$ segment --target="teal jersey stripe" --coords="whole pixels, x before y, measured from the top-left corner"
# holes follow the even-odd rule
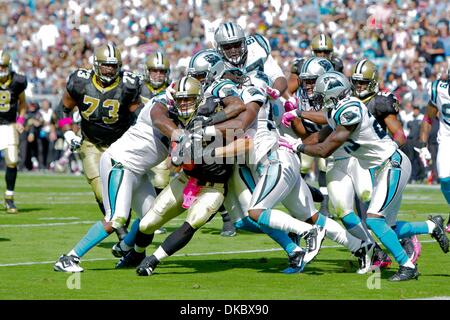
[[[250,170],[247,166],[243,165],[239,167],[239,174],[241,178],[244,182],[249,190],[253,193],[253,192],[255,189],[256,185]]]
[[[434,105],[436,105],[437,101],[437,89],[439,81],[440,80],[437,80],[433,82],[431,88],[431,100]]]
[[[388,178],[388,190],[387,195],[383,204],[381,210],[383,210],[390,204],[397,192],[401,175],[401,169],[399,168],[395,168],[393,169],[389,169]],[[401,155],[397,152],[396,152],[391,156],[391,160],[396,161],[401,164],[402,160],[402,159]]]
[[[123,173],[123,168],[114,168],[114,166],[110,172],[108,180],[108,189],[109,199],[111,210],[111,217],[113,217],[115,213],[116,202],[117,200],[117,195],[119,191],[123,178],[124,172]]]
[[[281,176],[281,164],[279,163],[271,163],[269,166],[267,173],[264,178],[262,190],[255,204],[257,204],[263,200],[273,190],[279,181]]]

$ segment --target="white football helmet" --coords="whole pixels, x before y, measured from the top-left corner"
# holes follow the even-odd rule
[[[210,49],[206,49],[198,52],[192,57],[189,63],[187,71],[187,75],[195,78],[201,82],[204,88],[208,87],[212,82],[221,78],[225,70],[225,65],[223,61],[221,56],[214,50]]]
[[[321,98],[321,103],[324,108],[333,108],[337,105],[339,101],[351,95],[352,91],[352,86],[350,82],[345,75],[339,72],[335,71],[330,71],[318,77],[314,89],[314,94]]]

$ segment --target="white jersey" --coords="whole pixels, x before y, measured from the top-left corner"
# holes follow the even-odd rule
[[[436,80],[432,84],[429,93],[430,97],[430,103],[438,109],[439,113],[439,119],[440,125],[438,133],[438,143],[442,143],[445,139],[446,141],[450,141],[450,88],[449,81]]]
[[[357,124],[357,126],[343,146],[343,149],[349,154],[357,158],[362,168],[367,169],[380,165],[386,160],[393,155],[397,148],[397,144],[393,141],[376,120],[369,112],[365,104],[355,97],[349,97],[340,101],[337,106],[327,113],[328,124],[334,129],[339,125],[348,126]]]
[[[238,66],[246,73],[248,73],[256,70],[264,72],[269,77],[272,82],[276,80],[279,77],[284,77],[284,73],[278,64],[271,55],[271,50],[270,45],[267,39],[261,35],[257,34],[246,37],[247,51],[247,57],[243,66]],[[232,69],[236,67],[225,61],[226,66]]]
[[[216,80],[207,87],[205,91],[205,96],[212,96],[223,99],[224,98],[231,96],[239,96],[239,93],[235,83],[233,81],[226,79],[218,79],[220,80]]]
[[[153,127],[150,115],[150,111],[156,101],[160,101],[162,94],[153,98],[144,106],[139,115],[135,124],[129,128],[126,132],[105,151],[110,154],[111,158],[118,162],[122,163],[124,167],[136,173],[141,174],[147,173],[151,168],[157,165],[167,158],[168,154],[168,147],[169,139],[163,135],[159,130]]]

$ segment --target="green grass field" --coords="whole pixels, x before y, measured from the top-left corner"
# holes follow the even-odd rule
[[[222,223],[220,217],[215,218],[196,233],[190,244],[176,255],[168,258],[158,268],[156,274],[150,277],[138,277],[133,269],[115,271],[114,266],[117,261],[110,253],[110,249],[117,239],[114,234],[88,253],[81,262],[85,270],[79,277],[80,289],[69,289],[66,282],[72,282],[71,274],[53,272],[53,264],[60,255],[69,251],[101,215],[97,207],[92,193],[83,177],[60,175],[35,175],[19,173],[16,188],[16,203],[20,211],[18,215],[8,215],[0,210],[0,299],[170,299],[219,300],[258,299],[272,300],[331,299],[396,299],[450,297],[450,255],[444,255],[436,242],[429,235],[421,236],[423,250],[419,262],[420,277],[418,281],[411,281],[404,283],[391,283],[386,280],[398,269],[395,263],[391,269],[383,272],[378,280],[378,274],[361,275],[355,274],[357,262],[346,249],[326,240],[321,251],[315,260],[307,266],[303,274],[285,275],[280,272],[287,266],[286,256],[267,235],[240,232],[235,238],[224,238],[219,235]],[[408,186],[398,219],[414,221],[425,220],[428,214],[443,214],[447,220],[448,209],[440,190],[435,186]],[[153,244],[146,250],[150,254],[168,235],[156,235]],[[184,215],[166,225],[169,232],[174,230],[183,221]],[[5,190],[3,173],[0,177],[0,191]],[[369,290],[368,283],[374,285],[379,288]]]

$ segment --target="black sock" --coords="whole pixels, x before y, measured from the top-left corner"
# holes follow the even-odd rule
[[[165,240],[161,245],[162,249],[166,252],[169,257],[176,252],[184,247],[191,239],[196,231],[189,223],[185,222],[181,226],[168,236]]]
[[[5,176],[6,186],[6,190],[10,191],[14,191],[17,174],[17,167],[12,168],[7,166]]]
[[[319,171],[318,177],[318,181],[319,187],[327,187],[326,178],[326,172],[322,171]]]
[[[153,233],[148,235],[143,233],[142,232],[138,230],[137,235],[136,233],[135,245],[141,248],[145,248],[151,244],[153,239],[154,235]]]

